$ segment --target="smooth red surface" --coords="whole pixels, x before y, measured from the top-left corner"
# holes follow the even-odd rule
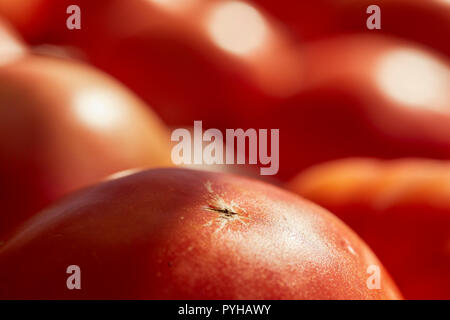
[[[170,139],[167,130],[143,102],[112,78],[86,65],[66,60],[34,56],[27,56],[0,66],[0,126],[2,130],[0,137],[0,198],[3,208],[0,214],[0,232],[2,236],[25,219],[62,195],[100,180],[117,171],[139,167],[150,167],[170,165]]]
[[[194,120],[203,120],[203,128],[255,128],[280,129],[280,170],[276,178],[286,180],[302,169],[320,162],[351,156],[370,156],[384,158],[395,158],[409,156],[439,158],[450,158],[450,80],[438,91],[446,102],[437,105],[433,102],[425,103],[418,107],[393,99],[379,83],[379,70],[383,60],[391,54],[409,51],[420,54],[441,65],[440,70],[449,80],[450,70],[448,62],[440,55],[414,43],[376,35],[345,36],[315,42],[293,49],[292,53],[301,65],[284,66],[293,70],[295,75],[288,83],[298,85],[298,89],[289,96],[277,97],[263,91],[253,78],[240,77],[249,71],[237,72],[236,68],[243,68],[240,60],[231,63],[214,48],[192,50],[187,41],[158,33],[143,32],[120,42],[106,59],[100,58],[99,66],[112,73],[149,101],[166,122],[178,126],[192,126]],[[410,67],[413,72],[417,66],[413,63]],[[121,66],[112,62],[122,60]],[[404,70],[406,83],[410,80]],[[424,85],[430,82],[424,78]]]
[[[192,126],[194,120],[203,120],[208,127],[222,126],[233,121],[237,115],[228,111],[237,106],[244,108],[257,108],[271,101],[271,95],[293,91],[289,87],[294,85],[288,80],[293,77],[298,63],[286,63],[294,58],[290,50],[294,44],[284,32],[282,26],[272,24],[270,17],[264,16],[269,34],[267,47],[254,55],[242,56],[227,52],[214,43],[208,28],[208,19],[215,8],[226,2],[220,1],[192,1],[192,6],[171,9],[156,2],[140,0],[61,1],[34,0],[29,3],[23,4],[31,13],[32,18],[26,20],[29,24],[37,27],[27,29],[25,25],[20,28],[30,42],[34,44],[47,43],[74,46],[83,50],[90,63],[113,75],[129,87],[154,108],[167,124],[179,126]],[[82,30],[67,30],[66,25],[67,14],[64,9],[70,4],[78,4],[82,11]],[[33,2],[41,5],[32,6]]]
[[[156,169],[142,172],[98,185],[75,194],[35,216],[0,249],[0,298],[58,298],[209,299],[393,299],[401,297],[389,276],[367,246],[350,229],[328,212],[290,193],[270,185],[238,176],[181,169]],[[66,268],[73,263],[81,267],[82,290],[66,290]],[[381,290],[368,290],[366,283],[369,276],[365,271],[369,265],[381,266]]]
[[[246,2],[255,5],[262,9],[264,13],[279,21],[299,42],[306,42],[340,34],[363,33],[370,35],[381,34],[407,39],[426,45],[445,54],[450,56],[450,45],[445,33],[450,27],[450,4],[444,0],[379,0],[375,2],[370,0],[281,0],[277,1],[257,0],[251,0]],[[82,8],[86,17],[85,21],[90,25],[90,18],[102,10],[104,16],[108,15],[109,7],[122,7],[124,21],[127,13],[135,8],[144,5],[146,1],[148,6],[152,5],[152,1],[142,0],[100,0],[94,1],[80,0],[5,0],[0,5],[0,13],[11,20],[32,43],[50,41],[64,37],[74,37],[73,33],[64,28],[67,17],[65,10],[69,5],[76,4]],[[369,30],[365,24],[369,16],[366,12],[368,6],[376,4],[381,8],[381,30]],[[82,32],[84,36],[98,32],[90,28],[88,33]],[[122,21],[115,20],[116,25],[126,24]],[[128,26],[136,22],[127,20]],[[102,29],[101,23],[95,27]],[[205,3],[201,0],[196,3]]]
[[[297,171],[320,162],[351,156],[369,156],[381,158],[415,157],[450,158],[450,68],[448,62],[440,56],[409,42],[403,42],[381,36],[346,36],[315,42],[303,48],[301,57],[306,63],[300,82],[302,86],[296,94],[269,107],[235,109],[239,114],[234,123],[234,127],[273,128],[280,128],[280,178],[292,177]],[[440,102],[424,99],[424,103],[416,105],[408,103],[411,95],[404,95],[405,101],[396,99],[391,96],[394,90],[386,90],[386,86],[381,85],[380,74],[389,70],[386,66],[388,59],[394,57],[398,66],[411,55],[420,62],[421,57],[440,65],[434,80],[441,76],[440,87],[433,88],[435,95],[440,96]],[[399,67],[396,77],[403,76],[394,83],[400,87],[425,87],[432,83],[427,76],[422,77],[414,75],[423,71],[417,62]],[[384,80],[392,79],[392,76],[384,76]],[[407,58],[397,59],[396,55]]]
[[[392,161],[380,161],[368,159],[348,159],[316,166],[302,173],[294,179],[290,186],[291,190],[329,209],[356,231],[369,245],[383,262],[407,299],[450,299],[450,162],[441,161],[408,159]]]
[[[446,3],[424,3],[417,1],[387,1],[382,4],[382,31],[370,31],[365,27],[367,2],[349,1],[311,1],[252,2],[263,16],[271,33],[267,52],[252,56],[233,55],[217,46],[208,35],[206,14],[219,2],[194,1],[192,7],[169,9],[152,1],[131,1],[103,0],[77,3],[84,9],[82,30],[72,31],[65,28],[64,0],[45,12],[56,17],[50,20],[56,24],[36,43],[45,41],[74,45],[85,50],[90,62],[118,78],[150,104],[167,124],[178,127],[192,126],[194,120],[203,120],[203,128],[255,128],[280,129],[280,170],[277,177],[285,181],[302,169],[320,162],[351,156],[371,156],[383,158],[393,158],[409,156],[439,158],[450,158],[449,112],[435,113],[433,103],[416,108],[390,98],[377,83],[377,69],[373,67],[387,54],[396,50],[413,49],[443,63],[442,72],[450,73],[447,61],[430,47],[420,45],[437,38],[445,40],[442,32],[424,30],[431,27],[447,30]],[[410,13],[415,17],[423,13],[423,31],[416,33],[419,19],[404,19]],[[295,29],[315,33],[297,39],[299,46],[295,47]],[[411,23],[415,26],[402,38],[390,38],[382,35],[398,36],[407,31]],[[446,97],[448,110],[450,85],[441,90]],[[356,31],[352,36],[339,36],[341,31],[346,34]],[[414,33],[423,40],[415,42]],[[448,46],[448,41],[442,41],[442,46]],[[417,67],[414,63],[410,66],[413,71]]]
[[[440,70],[448,79],[450,74],[449,64],[444,57],[415,43],[377,35],[342,36],[314,42],[288,50],[293,60],[282,67],[293,72],[292,78],[283,76],[284,85],[297,88],[285,96],[278,96],[265,90],[261,85],[269,78],[276,78],[276,72],[271,76],[257,74],[249,75],[252,71],[266,68],[263,64],[276,59],[276,54],[263,59],[251,67],[242,58],[233,59],[213,46],[203,37],[195,33],[192,37],[180,36],[180,30],[163,33],[147,27],[137,33],[132,33],[106,45],[111,50],[91,52],[94,63],[123,81],[153,106],[166,123],[176,126],[192,126],[194,120],[202,120],[204,128],[280,129],[280,170],[276,178],[284,180],[290,178],[300,170],[320,162],[351,156],[371,156],[383,158],[395,158],[409,156],[439,158],[450,158],[450,79],[439,89],[445,103],[427,102],[418,107],[392,98],[379,83],[379,66],[389,54],[409,51],[423,55],[440,64]],[[403,69],[405,84],[411,79]],[[424,77],[424,82],[412,85],[426,85],[431,82]],[[417,67],[414,62],[410,67],[413,73]]]
[[[194,120],[203,120],[203,128],[257,128],[280,129],[280,170],[277,177],[283,179],[291,178],[299,170],[319,162],[350,156],[372,156],[386,158],[413,156],[440,158],[450,158],[450,80],[437,90],[445,102],[438,105],[432,101],[416,106],[393,99],[379,83],[379,70],[383,59],[397,52],[411,52],[423,55],[440,64],[440,72],[450,79],[450,70],[448,62],[438,54],[414,43],[377,35],[345,36],[314,42],[291,51],[300,65],[284,66],[295,71],[296,76],[287,82],[291,85],[296,84],[298,88],[285,97],[275,96],[263,91],[256,81],[263,78],[243,78],[236,68],[243,68],[240,61],[226,63],[214,49],[195,50],[190,47],[181,46],[177,38],[163,37],[159,38],[159,34],[143,33],[138,36],[128,38],[112,50],[115,54],[106,59],[100,58],[99,65],[123,81],[156,106],[156,110],[167,123],[182,126],[191,126]],[[403,68],[405,84],[411,79]],[[424,83],[412,84],[420,86],[426,85],[431,82],[424,77]],[[120,66],[112,62],[126,57]],[[410,67],[413,73],[417,66],[414,62]]]
[[[97,56],[98,65],[123,81],[151,103],[166,122],[176,126],[192,126],[194,120],[203,120],[203,128],[255,128],[280,129],[280,170],[276,178],[286,180],[302,169],[320,162],[351,156],[371,156],[383,158],[395,158],[409,156],[439,158],[450,158],[450,67],[444,57],[414,43],[377,35],[342,36],[310,43],[304,46],[288,50],[295,59],[283,67],[293,71],[296,76],[284,78],[286,86],[298,86],[295,90],[284,96],[277,96],[265,91],[260,82],[268,80],[263,75],[247,77],[251,70],[264,69],[264,59],[253,68],[245,69],[243,60],[238,59],[234,61],[206,42],[191,40],[144,29],[141,33],[121,39],[107,57]],[[394,99],[380,83],[379,74],[383,60],[399,52],[422,56],[439,65],[439,72],[447,78],[436,91],[441,97],[441,102],[428,101],[418,106]],[[424,76],[422,84],[403,67],[403,82],[416,81],[410,87],[427,85],[431,82]],[[413,74],[422,67],[413,62],[409,67]],[[120,60],[122,64],[113,63]]]
[[[21,38],[20,37],[7,21],[0,18],[0,66],[13,60],[19,58],[25,54],[27,50]]]

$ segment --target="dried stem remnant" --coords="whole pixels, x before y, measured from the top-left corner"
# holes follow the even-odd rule
[[[236,221],[245,225],[247,223],[243,220],[249,220],[249,217],[242,216],[241,212],[245,212],[245,210],[241,208],[235,203],[232,200],[229,204],[221,197],[215,194],[212,200],[214,203],[208,205],[205,209],[219,214],[219,215],[205,224],[204,226],[211,226],[215,222],[219,223],[219,226],[215,232],[219,232],[221,230],[229,223]],[[210,183],[205,185],[205,186],[209,193],[214,194]]]

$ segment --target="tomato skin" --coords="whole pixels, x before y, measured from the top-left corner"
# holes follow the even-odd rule
[[[112,180],[76,193],[30,219],[0,250],[0,298],[25,298],[90,299],[94,298],[133,299],[399,299],[400,295],[389,276],[367,246],[346,226],[326,211],[292,194],[271,185],[237,176],[184,169],[154,169]],[[65,269],[72,264],[80,265],[82,275],[82,290],[67,290]],[[368,290],[366,267],[373,264],[381,266],[381,290]],[[34,272],[28,272],[31,265]]]
[[[425,45],[450,57],[450,43],[442,33],[450,30],[450,5],[444,0],[440,1],[404,0],[380,0],[375,2],[370,0],[318,0],[313,2],[307,1],[283,0],[275,2],[260,0],[251,0],[250,2],[259,5],[271,15],[282,22],[288,30],[302,42],[315,40],[338,35],[355,33],[371,35],[379,34],[406,39]],[[366,22],[370,14],[366,13],[367,8],[372,5],[379,5],[381,12],[381,29],[367,29]]]
[[[30,215],[38,211],[59,197],[81,187],[94,183],[118,171],[138,167],[171,166],[170,153],[170,138],[166,128],[147,106],[125,88],[109,77],[83,64],[60,59],[34,56],[27,56],[0,67],[0,127],[2,131],[0,138],[0,199],[5,208],[0,215],[0,235],[8,232]]]
[[[27,53],[27,49],[19,35],[15,31],[7,21],[0,19],[0,65],[8,63],[12,60],[19,58]]]
[[[450,164],[446,161],[411,159],[384,161],[363,158],[342,160],[315,166],[303,172],[291,182],[289,189],[329,209],[356,231],[371,247],[392,275],[406,299],[450,299],[450,258],[449,251],[450,229],[450,211],[449,192]]]

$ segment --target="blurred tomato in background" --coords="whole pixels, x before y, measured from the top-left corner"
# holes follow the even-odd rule
[[[20,57],[26,53],[27,51],[26,47],[19,35],[13,29],[10,24],[0,18],[0,66]]]
[[[448,124],[450,83],[448,60],[437,51],[429,50],[449,41],[437,41],[429,47],[399,39],[380,36],[378,30],[368,30],[366,24],[368,3],[324,0],[312,3],[308,1],[283,1],[275,6],[269,2],[210,1],[122,1],[114,0],[78,3],[83,9],[83,28],[75,32],[64,28],[68,1],[41,0],[22,4],[34,19],[42,19],[31,23],[40,27],[27,30],[26,23],[18,23],[34,44],[47,42],[76,46],[84,50],[90,62],[118,78],[150,104],[166,123],[172,126],[192,126],[194,120],[203,120],[205,128],[281,128],[281,164],[278,178],[287,179],[303,168],[319,162],[347,156],[373,156],[380,157],[425,156],[445,158],[450,156]],[[449,18],[444,13],[448,5],[442,1],[425,5],[418,2],[391,1],[382,6],[382,33],[412,40],[422,39],[413,29],[407,34],[401,32],[400,26],[411,22],[400,17],[397,24],[392,22],[399,6],[414,15],[422,14],[426,21],[433,19],[435,28],[445,28]],[[297,35],[296,30],[305,31],[306,36]],[[297,14],[308,19],[293,19]],[[338,36],[341,32],[355,35]],[[10,8],[8,16],[14,17]],[[443,119],[436,125],[436,118]]]
[[[110,174],[121,170],[139,167],[166,166],[171,164],[169,137],[167,130],[159,119],[140,100],[121,85],[108,76],[80,63],[58,59],[29,55],[0,66],[0,195],[3,208],[0,218],[0,233],[4,233],[36,211],[62,195],[79,188],[98,181]]]
[[[240,116],[248,121],[249,126],[280,128],[280,174],[283,178],[291,176],[299,169],[324,161],[351,156],[370,156],[388,158],[415,156],[442,158],[450,158],[450,67],[448,61],[440,55],[412,43],[376,35],[370,36],[361,35],[337,37],[308,44],[302,52],[305,65],[302,86],[295,95],[284,100],[264,112],[258,117],[254,116],[257,110],[244,109]],[[252,122],[263,121],[255,126]]]
[[[195,120],[202,120],[204,129],[280,129],[280,168],[272,183],[287,181],[304,169],[326,161],[349,157],[367,157],[385,159],[412,157],[450,159],[450,43],[447,35],[450,30],[450,3],[446,0],[383,0],[375,2],[367,0],[268,1],[168,0],[0,0],[0,13],[20,34],[32,49],[28,50],[7,23],[0,25],[0,127],[5,134],[0,137],[1,173],[5,178],[0,182],[7,211],[28,212],[16,216],[17,220],[8,222],[11,226],[40,207],[67,192],[95,182],[114,172],[138,167],[170,165],[169,150],[170,138],[163,126],[191,128]],[[448,265],[445,257],[413,254],[449,236],[447,210],[440,211],[437,219],[432,206],[402,208],[392,221],[383,219],[372,213],[370,204],[361,207],[382,231],[382,223],[390,226],[385,231],[366,234],[359,224],[348,221],[377,250],[385,251],[387,263],[400,282],[408,297],[448,297],[448,290],[437,284],[449,282],[443,271]],[[403,219],[410,219],[407,224],[413,229],[423,223],[436,232],[436,237],[420,243],[408,232],[396,232]],[[81,8],[81,29],[70,30],[65,26],[71,4]],[[370,30],[366,25],[369,5],[379,5],[382,28]],[[27,54],[41,50],[54,52],[69,52],[69,56],[81,58],[85,63]],[[388,242],[381,239],[384,233],[405,252],[401,263],[394,259],[395,251],[383,250]],[[250,176],[258,170],[227,166],[218,169]],[[412,272],[400,276],[404,263],[419,263]],[[337,206],[330,208],[345,220],[345,210]],[[408,165],[406,171],[422,170],[422,166]],[[372,165],[362,166],[361,173],[372,172]],[[313,200],[328,206],[321,195]],[[403,176],[396,177],[396,183],[406,183]],[[359,201],[357,195],[349,195],[349,201]],[[405,283],[416,277],[422,279],[415,283]],[[436,174],[447,170],[437,165]],[[199,165],[199,169],[212,169],[207,165]],[[319,173],[313,180],[322,181]],[[418,179],[417,186],[427,182]],[[410,218],[406,210],[413,210]]]
[[[365,0],[282,0],[276,1],[251,0],[243,2],[256,7],[267,16],[278,22],[284,30],[301,42],[315,40],[340,34],[363,33],[370,34],[374,32],[411,40],[450,55],[450,44],[444,35],[450,27],[450,4],[448,0],[379,0],[375,1]],[[84,36],[102,31],[108,32],[104,36],[112,35],[115,31],[107,26],[116,26],[116,30],[123,28],[132,28],[141,22],[135,20],[126,20],[130,13],[134,13],[135,17],[147,15],[147,23],[156,25],[162,21],[151,14],[165,12],[169,15],[182,16],[210,3],[214,3],[219,1],[191,0],[175,0],[169,1],[147,0],[99,0],[95,1],[83,0],[1,0],[0,7],[2,15],[10,19],[30,43],[50,41],[64,41],[75,38],[85,43]],[[80,30],[76,35],[61,27],[65,25],[67,15],[63,14],[69,5],[78,5],[84,9],[86,23],[92,27],[86,32]],[[371,12],[367,8],[372,5],[377,5],[381,10],[382,28],[374,31],[366,28],[366,21]],[[122,10],[122,15],[114,14],[115,8]],[[108,21],[102,17],[108,17],[109,11],[113,12]],[[96,18],[98,23],[94,24]]]
[[[223,127],[234,120],[235,116],[227,110],[236,105],[240,106],[265,104],[273,96],[286,95],[294,91],[301,63],[292,50],[294,44],[281,28],[255,8],[244,2],[230,1],[184,1],[166,2],[137,0],[133,1],[57,1],[44,0],[35,2],[37,6],[23,4],[34,18],[27,21],[39,28],[27,28],[27,24],[18,24],[28,36],[29,41],[35,44],[48,43],[77,46],[85,51],[90,62],[118,78],[151,104],[169,125],[192,125],[193,120],[201,119],[210,127]],[[83,9],[83,28],[74,32],[65,28],[67,16],[64,9],[70,4],[79,4]],[[238,41],[233,32],[240,32]]]
[[[423,44],[450,57],[450,43],[445,35],[450,28],[450,2],[446,0],[379,0],[375,1],[369,0],[319,0],[311,1],[281,0],[277,1],[257,0],[249,1],[260,6],[275,18],[281,21],[294,36],[301,41],[310,41],[342,34],[361,33],[373,35],[373,33],[387,35],[410,40]],[[374,12],[367,9],[373,5],[379,6],[381,14],[381,29],[372,30],[366,27],[366,20]]]
[[[370,246],[394,277],[406,299],[450,299],[450,163],[446,161],[410,159],[390,161],[382,161],[370,159],[347,159],[315,166],[297,176],[290,184],[290,189],[330,210],[355,230]]]

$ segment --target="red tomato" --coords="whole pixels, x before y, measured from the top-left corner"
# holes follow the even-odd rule
[[[278,106],[256,110],[242,108],[234,126],[261,128],[280,128],[280,176],[284,178],[291,176],[298,170],[319,162],[350,156],[371,156],[390,158],[409,156],[443,158],[450,158],[450,65],[445,59],[411,43],[398,41],[380,36],[351,36],[330,39],[313,43],[303,49],[303,57],[305,64],[301,88],[296,95],[280,102]]]
[[[276,1],[248,0],[244,2],[255,5],[265,14],[274,18],[301,42],[313,40],[344,33],[365,33],[369,34],[378,33],[409,39],[429,46],[450,56],[450,45],[448,39],[444,35],[450,28],[450,5],[448,0],[379,0],[375,2],[370,0],[317,0],[312,2],[303,0],[282,0]],[[34,43],[78,36],[82,33],[88,37],[100,29],[104,31],[100,22],[93,30],[91,24],[94,19],[102,20],[101,16],[108,16],[111,7],[122,8],[122,20],[116,19],[108,24],[124,28],[127,23],[129,28],[137,23],[133,20],[126,19],[127,15],[133,12],[135,8],[152,7],[161,9],[169,13],[179,14],[194,7],[202,7],[205,3],[212,2],[203,0],[191,1],[166,2],[147,0],[99,0],[95,1],[81,0],[3,0],[0,4],[0,13],[10,19],[30,41]],[[67,18],[66,7],[74,4],[79,5],[83,11],[83,19],[91,26],[89,31],[78,31],[78,35],[66,29],[65,24]],[[375,4],[381,8],[381,30],[369,30],[366,25],[367,18],[371,15],[366,12],[368,7]],[[152,13],[140,11],[132,13],[137,16],[141,14],[148,15]]]
[[[290,189],[330,210],[347,223],[368,243],[390,272],[406,298],[413,299],[450,299],[450,163],[433,160],[405,160],[385,161],[362,159],[349,159],[316,166],[300,174],[290,185]]]
[[[104,28],[104,41],[93,40],[86,48],[93,62],[120,79],[151,104],[167,123],[178,126],[192,125],[194,120],[203,120],[205,128],[279,128],[281,136],[280,148],[281,158],[279,177],[286,180],[301,169],[315,163],[345,156],[371,156],[384,157],[423,156],[446,158],[450,156],[450,128],[448,112],[450,105],[449,63],[443,58],[425,48],[410,43],[375,35],[366,35],[335,38],[312,43],[301,48],[293,48],[289,38],[273,21],[260,10],[252,13],[261,18],[270,36],[261,42],[262,52],[246,55],[234,51],[233,43],[218,41],[210,30],[215,30],[213,21],[222,21],[220,13],[226,12],[228,2],[206,4],[201,1],[192,7],[175,11],[149,3],[132,2],[125,7],[122,2],[113,3],[99,21],[91,19]],[[247,14],[245,5],[230,11]],[[133,24],[125,24],[121,21],[129,21],[133,16]],[[119,21],[114,29],[110,21]],[[256,29],[260,20],[255,18]]]
[[[138,173],[89,188],[67,198],[58,204],[34,217],[0,249],[0,298],[39,298],[84,299],[101,298],[166,299],[397,299],[401,297],[389,276],[367,246],[347,227],[328,212],[292,194],[271,185],[237,176],[183,169],[158,169]],[[67,290],[66,285],[66,270],[69,265],[78,265],[81,270],[81,290]],[[367,267],[374,264],[381,269],[380,289],[369,289]]]
[[[34,44],[44,42],[56,32],[60,33],[66,31],[66,20],[69,15],[66,12],[68,6],[72,4],[86,4],[90,2],[83,0],[79,1],[75,0],[71,2],[64,0],[2,0],[0,3],[0,15],[9,20],[28,42]],[[97,1],[91,1],[91,3],[105,2],[102,0]],[[95,6],[93,3],[91,6]]]
[[[79,188],[95,182],[116,171],[138,167],[170,165],[170,138],[161,122],[140,100],[111,78],[82,64],[58,59],[33,56],[27,56],[0,67],[0,197],[3,207],[0,217],[0,234],[3,234],[32,214],[62,195]]]
[[[189,2],[127,1],[106,0],[102,1],[67,1],[39,0],[45,13],[41,16],[37,14],[40,10],[32,10],[31,5],[27,6],[36,20],[31,24],[43,27],[38,36],[28,35],[32,43],[52,43],[76,46],[85,50],[90,62],[113,75],[135,91],[158,112],[167,124],[179,126],[193,125],[193,120],[203,120],[206,127],[223,127],[234,120],[236,114],[228,112],[236,106],[257,108],[269,102],[272,96],[283,96],[293,92],[297,85],[295,81],[300,65],[292,51],[292,42],[279,26],[257,8],[249,5],[245,2],[200,0]],[[80,30],[67,30],[66,25],[67,15],[64,9],[70,4],[78,4],[82,12],[82,25]],[[52,25],[45,25],[49,20]],[[236,31],[241,36],[235,37]]]
[[[170,8],[150,2],[113,3],[99,22],[97,16],[92,21],[92,26],[101,25],[107,38],[100,42],[96,39],[89,43],[81,44],[94,64],[118,78],[135,91],[146,101],[152,105],[165,122],[171,125],[193,125],[193,120],[203,120],[205,127],[225,127],[234,122],[237,115],[233,112],[237,107],[254,109],[271,102],[271,98],[291,94],[297,86],[294,80],[301,67],[293,48],[293,43],[273,21],[257,9],[243,2],[199,1],[190,7]],[[236,41],[235,33],[226,32],[237,28],[242,41]],[[114,27],[110,21],[118,21],[118,25]],[[233,19],[234,15],[241,18]]]
[[[251,2],[259,5],[274,17],[280,20],[301,41],[323,38],[332,35],[347,33],[385,34],[415,41],[440,51],[450,57],[450,42],[445,35],[450,29],[450,4],[448,0],[432,0],[428,1],[418,0],[380,0],[376,1],[368,0],[323,0],[309,1],[287,0],[273,1],[251,0]],[[371,30],[367,28],[366,22],[371,13],[367,14],[367,8],[372,5],[379,5],[381,13],[381,30]]]

